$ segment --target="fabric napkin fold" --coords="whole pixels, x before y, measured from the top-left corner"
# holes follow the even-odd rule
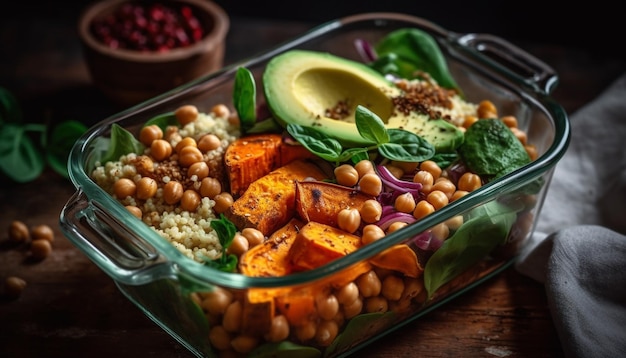
[[[516,270],[544,284],[550,309],[566,357],[626,357],[626,74],[623,74],[595,99],[570,117],[572,132],[570,147],[556,167],[538,220],[535,233],[517,259]]]

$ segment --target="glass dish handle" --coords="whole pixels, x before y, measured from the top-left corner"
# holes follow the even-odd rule
[[[555,70],[544,62],[513,44],[497,36],[486,34],[467,34],[459,37],[458,42],[465,47],[470,48],[478,52],[499,67],[503,66],[513,75],[519,80],[536,90],[547,94],[551,94],[558,84],[558,76]]]
[[[115,280],[125,284],[138,285],[150,282],[157,278],[171,275],[171,265],[165,264],[167,260],[161,257],[153,246],[121,224],[114,216],[96,201],[89,201],[83,191],[78,190],[67,202],[61,213],[60,224],[65,236],[70,240],[100,268]]]

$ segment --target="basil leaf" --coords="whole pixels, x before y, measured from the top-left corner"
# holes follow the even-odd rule
[[[0,126],[4,123],[18,123],[22,121],[22,114],[21,109],[17,100],[15,96],[11,92],[4,88],[0,86]]]
[[[298,142],[304,146],[310,151],[323,159],[333,162],[337,162],[341,158],[342,150],[341,144],[336,140],[310,127],[307,127],[291,123],[289,123],[286,128],[289,134],[295,138]]]
[[[68,178],[68,160],[69,154],[74,144],[78,138],[86,132],[87,128],[84,124],[78,121],[66,121],[60,123],[53,128],[45,151],[46,155],[46,159],[51,168],[64,177]]]
[[[448,167],[453,163],[458,160],[459,156],[457,152],[452,152],[450,153],[437,153],[430,159],[433,161],[441,168],[446,168]]]
[[[369,159],[368,150],[367,148],[359,147],[349,148],[342,152],[337,161],[342,162],[350,161],[355,164],[362,160]]]
[[[355,124],[360,135],[365,139],[377,144],[389,143],[390,139],[384,124],[380,117],[370,110],[362,105],[357,105],[355,113]]]
[[[0,170],[4,172],[8,177],[17,182],[24,183],[35,179],[42,173],[45,166],[45,162],[43,156],[26,132],[25,127],[9,123],[5,123],[0,132],[0,143],[3,143],[0,147]]]
[[[179,126],[180,124],[174,112],[168,112],[156,116],[150,119],[144,123],[143,127],[151,125],[157,125],[164,133],[168,126]]]
[[[210,227],[217,233],[222,249],[222,253],[220,257],[214,260],[209,260],[205,261],[205,264],[225,272],[232,272],[236,269],[238,258],[232,254],[227,254],[227,249],[231,244],[237,231],[237,229],[233,222],[232,222],[222,214],[220,214],[220,219],[211,220]]]
[[[379,154],[388,159],[407,162],[421,162],[430,159],[435,153],[435,148],[427,141],[414,133],[404,130],[396,128],[390,128],[388,131],[390,138],[390,142],[382,144],[378,147]]]
[[[424,284],[430,298],[441,287],[486,256],[499,245],[504,243],[516,218],[516,211],[521,208],[504,205],[496,201],[492,201],[469,212],[469,218],[453,235],[443,242],[442,246],[429,258],[424,270]]]
[[[236,73],[233,92],[233,100],[234,106],[239,116],[242,130],[244,133],[256,123],[256,87],[253,75],[249,70],[243,67],[239,67]]]
[[[435,39],[425,31],[414,28],[403,28],[390,33],[380,42],[375,47],[376,52],[383,58],[389,54],[394,54],[393,62],[397,67],[397,72],[394,74],[402,78],[414,78],[416,73],[420,71],[427,72],[437,83],[443,87],[460,90],[458,85],[449,71],[446,60]]]
[[[100,160],[102,164],[103,164],[109,161],[116,161],[123,155],[133,153],[142,154],[145,148],[144,145],[135,138],[132,133],[115,123],[113,123],[111,130],[111,138],[107,152]]]

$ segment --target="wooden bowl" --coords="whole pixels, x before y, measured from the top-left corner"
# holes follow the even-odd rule
[[[205,30],[203,38],[191,45],[184,47],[175,47],[165,52],[159,51],[140,51],[135,49],[111,48],[95,36],[91,29],[93,21],[114,13],[121,5],[135,0],[102,0],[92,4],[85,9],[79,19],[78,30],[85,60],[93,82],[109,99],[121,106],[130,106],[156,96],[201,76],[219,69],[223,66],[225,39],[230,26],[229,18],[223,9],[211,1],[203,0],[161,0],[160,4],[180,5],[182,3],[190,6]]]

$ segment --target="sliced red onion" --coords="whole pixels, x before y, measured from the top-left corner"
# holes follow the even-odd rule
[[[422,189],[422,184],[409,181],[401,180],[395,177],[386,167],[382,165],[378,165],[376,168],[379,175],[385,187],[394,191],[398,191],[399,193],[403,193],[411,191],[418,191]]]
[[[357,39],[353,42],[357,51],[363,60],[363,61],[367,63],[375,61],[378,57],[374,49],[369,42],[361,39]]]
[[[376,224],[384,231],[386,231],[392,223],[398,222],[402,222],[410,224],[416,221],[416,218],[411,214],[400,212],[394,211],[385,215],[381,215],[381,219]],[[383,208],[383,213],[385,212],[385,208]],[[390,206],[386,207],[387,208]]]

